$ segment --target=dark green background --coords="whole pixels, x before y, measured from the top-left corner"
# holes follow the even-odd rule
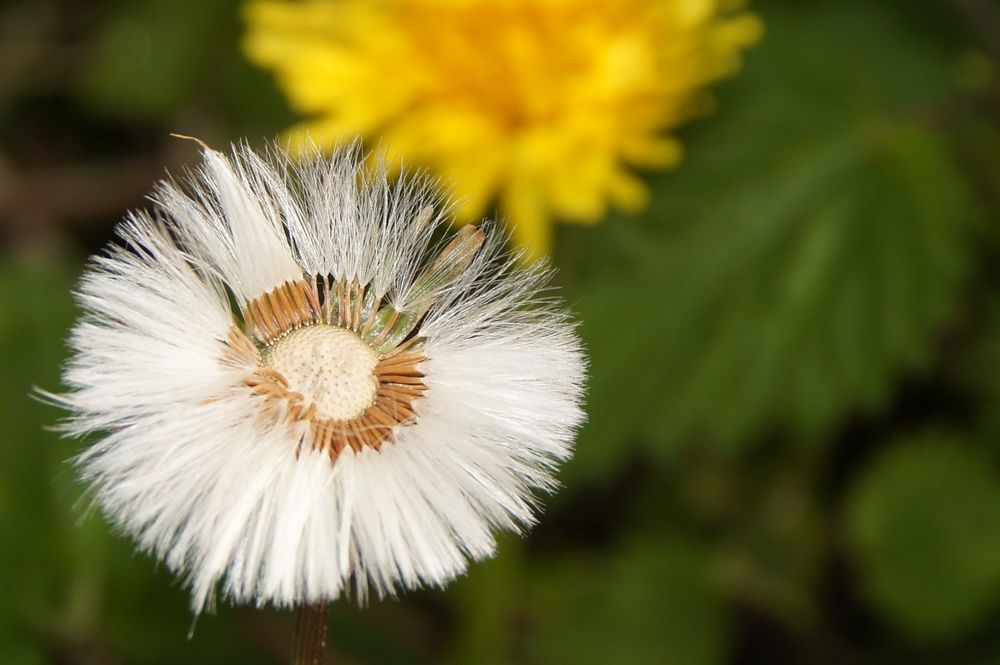
[[[331,662],[615,665],[757,663],[1000,663],[1000,232],[1000,6],[987,0],[802,2],[763,0],[754,5],[767,24],[766,39],[749,53],[745,72],[716,88],[716,111],[681,131],[688,155],[678,171],[646,175],[656,190],[649,210],[638,218],[614,218],[595,228],[561,227],[556,258],[564,294],[577,313],[592,360],[587,426],[537,529],[527,539],[504,538],[499,555],[444,591],[418,591],[361,611],[342,601],[330,613]],[[90,512],[68,461],[85,443],[60,440],[44,427],[58,421],[57,411],[27,397],[34,385],[57,389],[67,329],[75,315],[70,291],[87,255],[99,250],[126,209],[139,206],[154,179],[197,158],[192,145],[168,138],[171,131],[200,136],[217,146],[237,137],[268,138],[294,121],[269,77],[241,58],[239,6],[234,0],[118,2],[24,1],[0,7],[0,508],[0,664],[282,663],[290,652],[291,615],[226,606],[193,622],[184,589]]]

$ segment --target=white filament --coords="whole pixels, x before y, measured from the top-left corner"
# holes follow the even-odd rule
[[[155,214],[134,214],[120,229],[121,243],[91,263],[78,290],[84,315],[72,333],[73,356],[64,375],[71,392],[57,399],[72,412],[64,427],[70,434],[102,433],[103,437],[78,458],[79,468],[109,520],[187,580],[196,612],[212,605],[218,591],[233,601],[284,606],[332,600],[353,589],[359,600],[425,584],[441,585],[495,550],[495,528],[518,530],[533,523],[537,491],[554,488],[553,468],[570,455],[574,435],[583,418],[580,405],[586,365],[581,345],[562,308],[538,294],[546,287],[546,270],[524,269],[502,252],[502,238],[487,224],[488,240],[463,276],[440,296],[415,333],[426,338],[425,395],[413,403],[417,419],[379,449],[346,450],[335,459],[300,444],[308,435],[308,425],[270,408],[243,381],[255,368],[226,361],[225,342],[232,320],[228,291],[240,304],[304,273],[360,283],[401,301],[435,250],[430,240],[445,222],[425,179],[388,181],[384,173],[364,177],[358,150],[293,162],[279,151],[263,156],[240,147],[231,158],[206,149],[206,165],[185,190],[174,184],[160,185]],[[369,360],[331,369],[345,358],[334,346],[317,352],[278,347],[269,360],[318,393],[322,386],[341,401],[321,405],[332,414],[353,412],[368,394],[355,384]]]

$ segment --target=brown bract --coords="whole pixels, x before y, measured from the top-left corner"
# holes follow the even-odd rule
[[[306,421],[311,429],[307,443],[315,449],[326,451],[332,462],[346,447],[360,453],[366,446],[378,450],[391,438],[398,427],[412,423],[416,417],[414,403],[427,391],[419,365],[425,360],[420,337],[409,337],[387,351],[381,348],[399,315],[391,307],[381,308],[381,301],[356,282],[346,283],[323,278],[313,282],[302,280],[286,283],[250,302],[241,310],[245,327],[233,324],[227,342],[227,350],[232,359],[253,365],[256,369],[243,382],[254,394],[262,398],[262,408],[268,410],[283,409],[291,421]],[[291,385],[284,375],[266,362],[268,349],[296,331],[309,326],[330,326],[353,333],[373,349],[379,348],[378,359],[372,372],[377,384],[373,400],[358,416],[348,419],[336,419],[325,416],[315,405],[316,396],[310,396],[298,386]]]

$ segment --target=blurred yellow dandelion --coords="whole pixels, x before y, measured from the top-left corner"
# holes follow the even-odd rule
[[[293,144],[307,137],[323,146],[341,143],[359,134],[390,148],[396,154],[438,172],[460,199],[459,219],[478,219],[494,200],[512,224],[515,240],[535,256],[550,250],[553,218],[588,224],[602,220],[610,203],[626,210],[640,210],[648,200],[646,187],[630,168],[669,168],[680,160],[681,146],[669,132],[698,110],[706,85],[737,70],[742,49],[760,38],[762,23],[736,0],[308,0],[299,2],[252,0],[247,8],[248,32],[244,48],[252,60],[273,70],[294,109],[309,118],[288,133]]]

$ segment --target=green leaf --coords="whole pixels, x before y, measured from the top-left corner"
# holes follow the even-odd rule
[[[654,201],[642,220],[611,220],[600,228],[566,231],[563,259],[592,358],[589,416],[571,473],[609,473],[636,441],[663,455],[690,441],[706,441],[725,450],[740,449],[775,429],[808,441],[820,441],[847,411],[883,405],[897,376],[928,366],[937,330],[949,313],[969,260],[968,231],[976,213],[963,181],[938,137],[921,120],[925,106],[951,89],[950,71],[924,42],[909,34],[874,4],[847,2],[825,7],[772,7],[765,15],[768,35],[750,58],[746,71],[724,89],[716,115],[700,122],[687,137],[688,160],[677,171],[656,177]]]
[[[60,519],[61,511],[70,507],[73,500],[67,494],[65,462],[74,446],[42,428],[56,423],[57,411],[30,397],[34,385],[58,390],[58,366],[65,353],[62,342],[73,314],[69,291],[71,280],[67,272],[48,265],[7,261],[0,261],[0,364],[4,369],[4,381],[0,382],[0,487],[0,569],[18,571],[7,579],[7,593],[18,599],[17,607],[32,621],[39,619],[53,599],[58,598],[71,586],[63,574],[65,561],[78,553],[62,551],[64,528],[72,523],[72,518]],[[5,615],[13,608],[0,606],[0,628],[5,622]]]
[[[503,665],[512,661],[512,647],[517,644],[516,635],[520,633],[517,621],[525,599],[526,542],[519,536],[507,533],[498,538],[497,554],[490,560],[474,564],[465,576],[449,587],[448,594],[457,623],[455,642],[449,662],[458,664],[473,663],[480,665]]]
[[[912,441],[903,441],[874,461],[852,490],[847,503],[846,522],[851,544],[866,583],[866,594],[887,618],[917,641],[951,638],[972,627],[1000,598],[1000,480],[988,460],[948,437],[931,435]]]
[[[542,570],[533,590],[537,595],[532,603],[534,627],[529,635],[528,648],[532,662],[554,665],[710,665],[723,662],[727,651],[725,618],[722,603],[709,579],[706,556],[697,545],[676,539],[632,543],[606,561],[595,555],[575,561],[566,557]]]

